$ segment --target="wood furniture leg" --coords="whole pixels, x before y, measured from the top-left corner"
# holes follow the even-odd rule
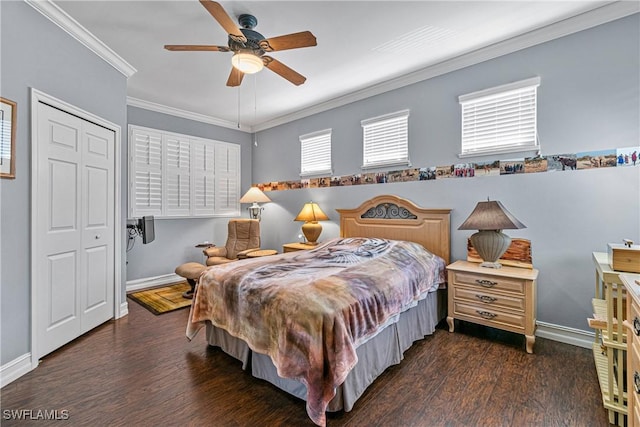
[[[526,352],[530,354],[534,353],[533,352],[533,348],[535,343],[535,335],[525,335],[526,343]]]
[[[449,327],[449,332],[454,332],[454,319],[453,317],[447,316],[446,320]]]

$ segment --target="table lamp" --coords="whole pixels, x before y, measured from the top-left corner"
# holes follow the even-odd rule
[[[480,230],[470,237],[471,243],[476,250],[483,261],[480,265],[483,267],[498,268],[502,266],[498,261],[511,244],[511,238],[500,231],[504,229],[517,229],[526,228],[526,226],[520,222],[498,201],[491,201],[487,200],[486,202],[479,202],[471,214],[458,229],[461,230]]]
[[[261,212],[264,208],[259,206],[258,203],[266,203],[271,201],[259,188],[255,187],[251,187],[242,197],[240,200],[240,203],[252,203],[252,205],[248,208],[251,218],[259,220],[261,219]]]
[[[310,202],[305,204],[300,212],[294,220],[295,221],[302,221],[306,222],[302,226],[302,231],[307,241],[306,243],[310,245],[317,245],[317,240],[322,231],[322,226],[317,221],[329,220],[325,213],[321,210],[317,204],[313,202]]]

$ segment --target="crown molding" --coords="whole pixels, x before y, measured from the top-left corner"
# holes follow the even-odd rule
[[[127,105],[157,112],[192,120],[241,131],[249,133],[253,132],[252,128],[248,126],[242,125],[239,127],[238,123],[225,120],[213,117],[168,106],[132,97],[127,97]]]
[[[632,0],[622,0],[613,2],[581,14],[537,29],[495,44],[450,58],[412,73],[318,104],[297,111],[254,126],[252,131],[256,132],[264,130],[348,104],[451,72],[521,50],[556,39],[625,17],[640,12],[640,2]]]
[[[66,32],[82,44],[123,74],[127,78],[131,77],[137,70],[95,36],[79,23],[50,0],[23,0],[29,5]]]

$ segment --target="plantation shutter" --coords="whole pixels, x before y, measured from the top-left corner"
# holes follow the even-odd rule
[[[299,138],[301,145],[301,176],[305,175],[332,174],[331,151],[331,129],[329,129],[300,136]]]
[[[215,145],[201,141],[194,140],[191,145],[192,157],[193,192],[194,210],[193,214],[197,216],[202,215],[213,215],[215,211]]]
[[[534,78],[464,95],[458,97],[462,110],[462,156],[489,154],[505,152],[517,152],[539,149],[537,138],[537,88],[540,83],[540,78]]]
[[[378,117],[363,120],[361,123],[363,130],[363,168],[370,168],[391,165],[409,164],[408,147],[408,124],[409,110],[404,110],[398,112]]]
[[[218,144],[215,149],[215,195],[216,213],[221,214],[230,214],[239,212],[240,186],[240,147],[232,144]]]
[[[132,219],[147,215],[176,218],[211,216],[240,216],[241,160],[240,145],[129,125],[129,187],[129,214]]]
[[[160,215],[162,207],[162,135],[158,133],[137,129],[132,129],[130,141],[130,158],[132,187],[130,191],[131,196],[130,201],[132,208],[132,217],[148,215]]]
[[[188,139],[184,139],[173,135],[164,135],[164,141],[165,157],[166,161],[164,174],[165,182],[165,216],[186,216],[190,215],[191,204],[190,147],[190,143]]]

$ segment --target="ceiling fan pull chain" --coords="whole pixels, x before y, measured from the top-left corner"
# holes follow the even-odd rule
[[[240,125],[240,86],[238,86],[237,92],[238,96],[237,109],[238,107],[237,116],[237,127],[239,130],[241,126]]]
[[[258,75],[254,74],[254,124],[255,126],[257,115],[257,76]],[[258,146],[257,139],[257,134],[254,130],[254,146],[256,147]]]

